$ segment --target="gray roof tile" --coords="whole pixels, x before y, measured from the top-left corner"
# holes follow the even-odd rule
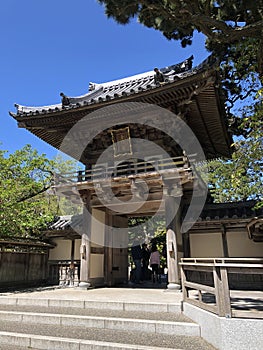
[[[69,106],[62,106],[62,103],[53,105],[36,107],[26,106],[15,104],[17,111],[14,115],[34,115],[58,112],[64,109],[74,109],[86,105],[102,103],[102,102],[133,95],[138,94],[147,90],[158,89],[160,85],[156,85],[154,81],[154,71],[150,71],[148,72],[125,78],[104,83],[97,83],[89,82],[89,91],[83,95],[75,97],[68,97],[70,102]],[[213,63],[214,63],[214,59],[210,56],[198,66],[192,69],[192,65],[193,55],[184,61],[174,65],[162,68],[159,69],[165,75],[165,81],[163,85],[169,84],[186,77],[194,75]]]

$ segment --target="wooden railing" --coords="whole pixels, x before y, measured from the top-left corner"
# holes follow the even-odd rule
[[[70,263],[70,261],[64,261],[58,263],[59,271],[59,285],[64,286],[77,286],[79,285],[80,265],[79,263]]]
[[[237,291],[229,288],[229,274],[248,275],[262,275],[263,271],[263,259],[257,258],[207,258],[183,258],[180,263],[181,269],[183,300],[220,316],[229,318],[238,317],[263,318],[262,311],[262,301],[263,293],[259,298],[260,290],[256,291],[251,291],[239,290],[237,294]],[[202,272],[213,275],[211,279],[197,281],[193,276],[193,271]],[[244,303],[235,308],[235,294],[238,296],[239,303]],[[245,304],[249,298],[253,306],[247,307]],[[260,283],[262,284],[263,278]]]
[[[138,161],[134,160],[130,161],[123,161],[118,164],[113,166],[105,163],[101,164],[96,164],[92,169],[88,170],[81,170],[77,173],[65,173],[61,175],[55,174],[55,184],[60,183],[74,182],[95,181],[100,179],[104,179],[116,177],[126,177],[126,176],[152,172],[157,172],[161,173],[170,169],[175,169],[190,170],[189,157],[184,156],[180,156],[171,158],[163,159],[162,158],[150,159],[146,161]]]

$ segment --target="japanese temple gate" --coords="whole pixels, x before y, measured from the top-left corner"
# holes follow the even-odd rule
[[[90,83],[89,92],[79,97],[68,97],[66,102],[44,107],[28,107],[17,105],[17,113],[10,113],[17,121],[19,127],[25,128],[49,144],[78,160],[85,165],[85,169],[75,174],[61,174],[56,177],[54,188],[57,194],[65,196],[75,203],[83,203],[83,224],[75,231],[81,236],[80,255],[81,264],[80,273],[80,281],[88,284],[110,286],[127,279],[128,217],[150,217],[160,213],[165,216],[167,227],[167,250],[169,286],[177,289],[180,284],[180,276],[178,266],[178,259],[186,256],[189,249],[187,231],[198,218],[206,199],[207,187],[194,168],[197,162],[222,156],[229,157],[232,140],[228,130],[223,97],[220,87],[220,80],[215,68],[215,61],[210,57],[197,67],[192,68],[192,56],[186,61],[161,69],[165,82],[156,82],[153,71],[114,81],[100,84]],[[189,208],[193,208],[183,231],[182,225]]]

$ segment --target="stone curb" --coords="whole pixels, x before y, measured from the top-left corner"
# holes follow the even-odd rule
[[[181,313],[181,303],[163,303],[141,302],[121,302],[113,301],[107,302],[103,301],[64,299],[66,300],[58,299],[45,299],[39,298],[35,299],[31,298],[25,298],[21,297],[17,298],[2,296],[0,298],[0,304],[9,305],[17,305],[24,306],[28,305],[32,306],[53,307],[69,307],[76,308],[89,309],[93,308],[107,310],[135,311],[156,312],[166,312]]]
[[[27,335],[19,333],[0,332],[0,344],[6,344],[15,346],[19,346],[27,348],[41,349],[50,350],[108,350],[112,349],[125,350],[149,350],[149,346],[127,344],[113,343],[85,340],[72,339],[68,338],[52,337],[40,336],[28,334]],[[157,347],[151,347],[151,350],[163,350],[163,348]],[[182,350],[180,349],[170,348],[166,348],[166,350]]]
[[[0,319],[3,321],[26,323],[47,324],[69,326],[80,326],[103,329],[130,331],[140,331],[148,333],[181,335],[194,336],[200,336],[200,328],[198,324],[185,322],[177,322],[165,321],[149,320],[135,319],[121,318],[103,317],[83,316],[55,314],[43,314],[28,312],[6,311],[0,311]]]

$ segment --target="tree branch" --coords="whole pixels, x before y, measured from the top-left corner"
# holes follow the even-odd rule
[[[52,185],[48,185],[50,186],[44,187],[40,190],[35,193],[32,194],[32,193],[25,196],[16,201],[16,203],[20,203],[25,201],[29,199],[31,199],[37,196],[38,195],[43,193],[48,190],[51,186]],[[7,205],[10,206],[14,204],[9,204],[11,205]]]

